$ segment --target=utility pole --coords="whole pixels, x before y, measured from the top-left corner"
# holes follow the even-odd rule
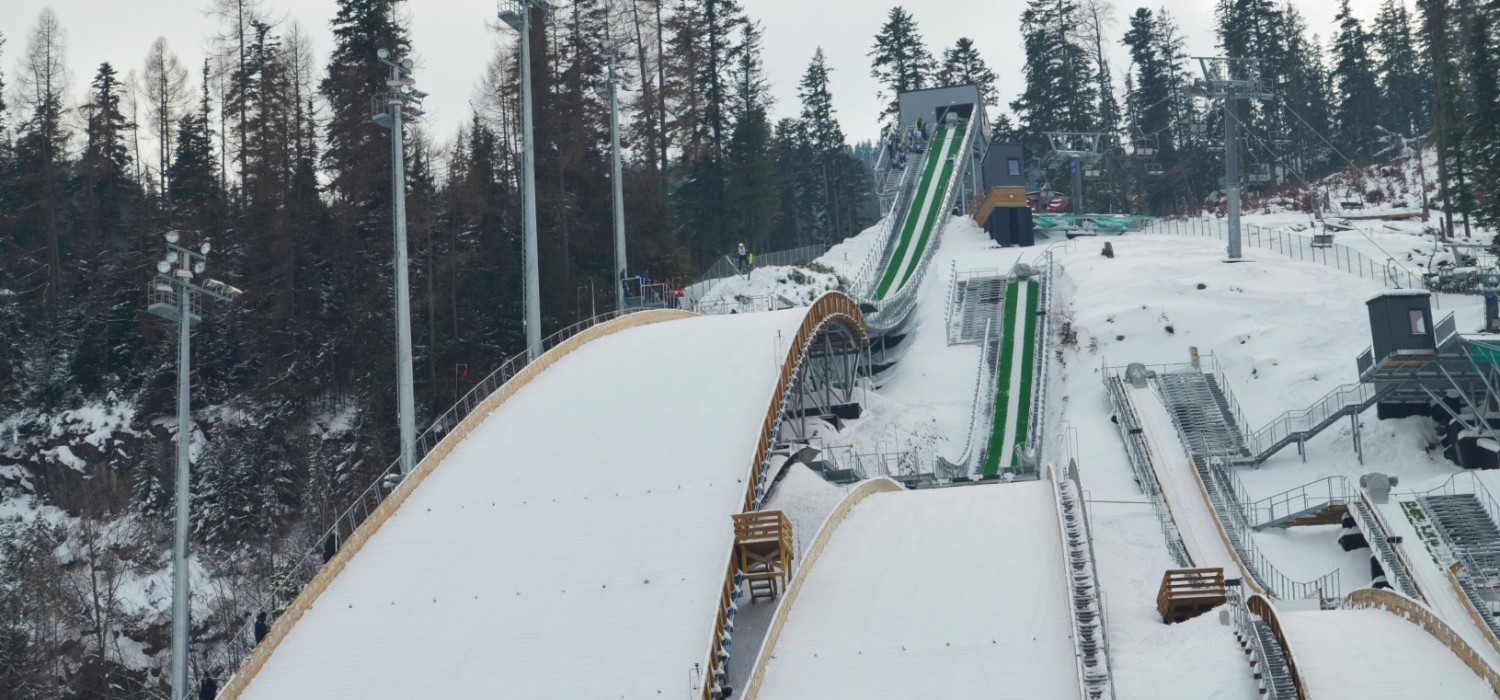
[[[190,626],[190,580],[188,566],[188,535],[190,519],[190,467],[191,421],[190,417],[191,325],[202,321],[201,309],[195,298],[201,294],[219,301],[230,301],[241,295],[241,290],[210,278],[201,286],[194,282],[194,276],[204,274],[211,245],[204,241],[196,251],[179,246],[180,234],[176,230],[165,233],[168,251],[164,259],[157,263],[157,273],[151,285],[149,312],[177,323],[179,331],[177,414],[177,458],[174,495],[173,580],[171,679],[173,700],[188,700],[193,692],[189,683],[188,647]]]
[[[1046,132],[1053,150],[1052,158],[1060,162],[1068,162],[1072,185],[1072,208],[1075,215],[1082,215],[1085,209],[1081,170],[1086,167],[1095,166],[1102,158],[1100,147],[1103,134],[1099,132]]]
[[[1225,262],[1239,262],[1243,260],[1241,248],[1241,188],[1239,166],[1238,101],[1242,99],[1271,99],[1273,95],[1260,78],[1260,60],[1218,57],[1198,57],[1209,96],[1222,99],[1224,103],[1225,190],[1227,202],[1228,238]]]
[[[525,321],[528,361],[534,361],[540,352],[542,323],[541,318],[539,288],[535,168],[535,147],[533,133],[533,111],[531,81],[530,31],[533,12],[539,9],[550,19],[553,8],[547,0],[500,0],[498,18],[519,33],[521,44],[522,117],[524,212],[524,234],[523,247],[525,286]]]
[[[414,117],[423,116],[418,103],[428,95],[414,88],[414,79],[410,76],[414,63],[409,57],[398,62],[391,62],[389,50],[382,48],[377,51],[377,58],[391,69],[387,83],[388,91],[384,101],[385,111],[376,113],[372,119],[375,123],[391,131],[393,166],[393,192],[395,299],[398,357],[398,414],[402,475],[409,474],[415,466],[415,435],[414,390],[406,227],[403,116],[408,112]]]
[[[611,113],[610,125],[612,153],[613,215],[615,242],[615,266],[618,270],[618,279],[614,280],[617,312],[625,309],[624,279],[628,269],[625,241],[625,230],[621,152],[619,132],[619,107],[618,92],[628,78],[619,66],[624,55],[607,39],[602,42],[602,55],[606,61],[607,76],[598,89],[599,96],[609,101]]]

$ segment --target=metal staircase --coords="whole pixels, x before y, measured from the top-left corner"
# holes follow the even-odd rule
[[[1226,539],[1257,583],[1272,596],[1282,599],[1317,598],[1326,603],[1338,597],[1340,573],[1337,569],[1313,581],[1296,581],[1282,574],[1257,547],[1254,540],[1247,491],[1230,469],[1237,456],[1245,453],[1241,432],[1232,412],[1232,401],[1219,387],[1214,377],[1194,367],[1189,370],[1157,373],[1156,382],[1184,448],[1191,458],[1212,507],[1223,528]]]
[[[1246,440],[1245,463],[1260,464],[1281,449],[1292,444],[1302,444],[1342,418],[1357,415],[1379,402],[1393,386],[1379,388],[1370,382],[1341,385],[1307,408],[1290,410],[1248,436]]]
[[[1347,478],[1333,475],[1254,502],[1246,506],[1253,529],[1262,530],[1271,527],[1284,527],[1308,517],[1327,512],[1346,512],[1354,519],[1358,529],[1373,550],[1388,578],[1401,593],[1415,600],[1423,600],[1405,563],[1387,540],[1387,532]]]
[[[1480,616],[1491,634],[1500,639],[1500,599],[1497,595],[1497,587],[1500,583],[1500,530],[1491,514],[1497,508],[1495,503],[1485,491],[1482,495],[1474,493],[1457,493],[1429,494],[1417,500],[1460,565],[1455,572],[1455,579],[1475,612]],[[1483,489],[1477,478],[1470,475],[1477,489]]]
[[[1251,621],[1251,630],[1253,634],[1252,644],[1260,664],[1262,684],[1268,698],[1275,700],[1296,700],[1300,697],[1286,659],[1285,653],[1268,623],[1257,617]]]
[[[1059,512],[1069,565],[1069,578],[1074,616],[1075,643],[1079,656],[1080,678],[1087,700],[1109,700],[1115,696],[1109,666],[1105,622],[1098,584],[1090,529],[1073,469],[1070,464],[1068,478],[1055,482]]]
[[[1116,422],[1138,485],[1149,500],[1158,521],[1168,552],[1179,567],[1191,567],[1193,563],[1187,553],[1170,512],[1166,506],[1155,473],[1152,455],[1139,419],[1124,387],[1124,383],[1117,370],[1105,368],[1103,372],[1107,390],[1115,415]]]
[[[982,343],[985,339],[986,328],[1000,317],[1006,297],[1007,278],[1003,275],[961,277],[955,270],[951,282],[948,321],[948,345]],[[999,324],[993,324],[997,330]]]

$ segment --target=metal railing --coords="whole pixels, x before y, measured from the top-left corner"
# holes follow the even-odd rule
[[[884,267],[878,263],[885,259],[893,241],[893,232],[898,231],[908,215],[911,197],[916,184],[920,179],[919,173],[923,168],[910,164],[902,172],[897,193],[888,214],[884,219],[875,241],[862,264],[850,281],[849,288],[851,295],[859,299],[867,298],[879,279],[879,274],[870,274],[878,270],[883,271]]]
[[[339,512],[310,547],[273,565],[274,569],[267,578],[268,588],[249,594],[254,601],[243,625],[230,634],[217,655],[217,667],[227,673],[238,668],[253,652],[258,643],[254,631],[254,611],[268,612],[268,624],[284,611],[344,542],[384,500],[406,476],[400,473],[401,461],[399,456],[374,477],[367,487],[356,495],[351,503]],[[502,363],[496,370],[482,379],[449,408],[432,420],[413,445],[414,463],[418,463],[467,416],[529,363],[529,352],[521,352]],[[569,326],[543,339],[536,353],[537,357],[589,328],[629,313],[612,311]]]
[[[784,250],[755,255],[754,267],[787,266],[810,262],[826,254],[829,248],[827,244],[817,243]],[[703,298],[712,290],[713,283],[737,275],[744,275],[729,258],[720,257],[711,265],[691,284],[684,289],[684,296],[694,302]]]
[[[988,406],[993,404],[993,393],[996,382],[994,372],[998,370],[998,362],[992,362],[990,355],[994,340],[992,334],[994,320],[987,320],[985,327],[971,408],[971,418],[963,452],[954,462],[939,458],[939,466],[951,478],[968,475],[969,469],[974,452],[975,438],[979,434],[980,426],[987,423],[990,412]],[[993,371],[987,371],[992,366],[997,368]]]
[[[1253,456],[1258,456],[1301,434],[1310,434],[1354,410],[1362,411],[1378,397],[1379,392],[1373,384],[1357,383],[1343,385],[1331,391],[1308,408],[1288,410],[1254,433],[1246,436],[1249,449]]]
[[[1179,567],[1191,567],[1193,563],[1183,544],[1172,514],[1166,505],[1155,473],[1154,458],[1144,437],[1141,423],[1125,391],[1119,368],[1112,368],[1101,364],[1101,371],[1117,420],[1117,425],[1138,484],[1150,502],[1169,553]]]
[[[1332,504],[1348,504],[1352,498],[1353,490],[1347,478],[1340,476],[1331,476],[1249,503],[1246,507],[1248,517],[1254,529],[1263,529],[1267,524]]]
[[[1313,245],[1314,238],[1275,228],[1264,228],[1251,224],[1242,224],[1241,240],[1243,244],[1277,252],[1295,259],[1319,263],[1378,282],[1389,288],[1404,289],[1426,289],[1423,278],[1407,270],[1392,258],[1382,261],[1372,259],[1359,251],[1341,244]],[[1144,233],[1209,237],[1223,240],[1227,239],[1227,225],[1220,219],[1187,218],[1183,219],[1154,219],[1145,226]]]

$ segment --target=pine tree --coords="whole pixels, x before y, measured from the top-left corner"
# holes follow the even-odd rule
[[[881,123],[889,128],[899,117],[899,105],[898,98],[901,93],[928,87],[932,81],[936,68],[935,61],[923,42],[914,18],[898,5],[890,10],[886,22],[877,33],[873,47],[869,55],[872,59],[871,75],[881,84],[881,96],[890,99],[881,116]]]
[[[148,54],[142,77],[142,86],[147,98],[149,107],[147,116],[153,135],[157,142],[157,165],[159,185],[164,193],[168,188],[165,180],[173,151],[173,130],[183,109],[183,103],[187,98],[187,86],[188,74],[178,58],[169,48],[164,37],[160,37],[153,42]]]
[[[1484,13],[1477,13],[1468,27],[1472,112],[1468,115],[1469,135],[1467,140],[1473,147],[1474,197],[1476,201],[1473,211],[1476,221],[1482,225],[1493,228],[1500,225],[1500,60],[1496,57],[1493,43],[1491,19]]]
[[[1026,88],[1010,106],[1018,118],[1020,130],[1034,154],[1046,154],[1050,149],[1044,133],[1055,131],[1089,132],[1098,128],[1097,106],[1099,102],[1087,53],[1079,43],[1070,28],[1077,25],[1079,8],[1075,0],[1029,0],[1022,16],[1021,28],[1026,59],[1024,72]]]
[[[34,258],[18,269],[19,274],[38,272],[46,283],[43,293],[43,309],[48,320],[55,320],[62,305],[64,262],[64,225],[63,220],[67,146],[69,135],[64,123],[65,111],[64,100],[68,79],[64,57],[66,52],[64,31],[51,9],[43,9],[30,34],[26,52],[22,59],[17,94],[27,114],[19,126],[16,147],[16,200],[28,203],[19,219],[17,229],[21,234],[14,240],[19,247],[43,251],[40,259]]]
[[[1379,77],[1381,94],[1381,124],[1399,134],[1414,136],[1424,131],[1429,121],[1430,91],[1429,82],[1424,76],[1427,71],[1415,41],[1410,14],[1403,0],[1384,0],[1375,21],[1372,46],[1377,57],[1375,69]]]
[[[816,242],[835,242],[858,231],[864,221],[859,214],[869,196],[869,185],[863,169],[850,153],[845,136],[835,114],[829,84],[831,69],[820,46],[816,51],[799,85],[798,93],[802,106],[800,136],[805,137],[808,157],[799,175],[800,195],[812,198],[809,209],[811,217],[804,225],[812,232],[809,240]]]
[[[1336,60],[1332,76],[1337,94],[1337,103],[1334,116],[1336,141],[1346,153],[1368,156],[1378,135],[1375,126],[1380,113],[1380,95],[1369,51],[1370,39],[1359,20],[1352,15],[1348,0],[1340,0],[1340,10],[1335,19],[1339,26],[1333,49]]]
[[[735,124],[726,155],[726,167],[730,234],[722,243],[743,241],[754,250],[765,250],[770,241],[770,233],[780,216],[779,184],[776,180],[776,162],[775,143],[768,114],[771,103],[761,61],[761,35],[758,23],[748,22],[742,28],[738,66],[735,70],[732,108]]]
[[[1000,105],[997,85],[998,77],[987,65],[979,53],[972,39],[964,37],[957,40],[956,44],[944,53],[938,80],[942,85],[962,85],[973,84],[979,88],[982,99],[986,105],[996,106]]]

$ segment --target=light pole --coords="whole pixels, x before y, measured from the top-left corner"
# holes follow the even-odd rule
[[[602,42],[602,54],[607,63],[607,74],[597,93],[609,101],[611,112],[610,124],[612,152],[613,213],[615,241],[615,263],[620,279],[614,280],[617,312],[625,309],[625,301],[623,279],[628,269],[625,242],[625,230],[620,138],[619,133],[619,109],[618,92],[627,77],[619,67],[623,54],[614,45],[612,41],[607,39]]]
[[[1240,215],[1241,211],[1240,178],[1239,170],[1238,101],[1242,99],[1255,100],[1271,99],[1274,95],[1260,77],[1260,60],[1216,57],[1198,57],[1209,97],[1222,98],[1224,105],[1225,190],[1227,202],[1228,236],[1226,262],[1242,262]]]
[[[1100,150],[1102,132],[1046,132],[1053,149],[1053,158],[1068,163],[1072,184],[1072,205],[1075,216],[1084,213],[1084,196],[1080,168],[1096,165],[1102,157]]]
[[[408,277],[408,256],[406,236],[403,115],[408,112],[414,117],[422,116],[419,104],[426,94],[414,88],[414,79],[410,76],[414,63],[410,58],[392,63],[388,49],[377,50],[378,59],[390,68],[390,76],[386,83],[388,90],[384,101],[385,111],[376,113],[372,119],[375,123],[391,131],[393,175],[395,301],[398,355],[398,413],[402,475],[410,473],[415,463],[415,439],[414,389]]]
[[[500,0],[498,16],[501,21],[516,30],[520,35],[522,62],[521,72],[522,94],[522,118],[524,197],[524,229],[523,252],[525,267],[525,320],[528,361],[535,360],[540,351],[541,337],[541,317],[539,292],[535,168],[535,146],[533,137],[532,114],[530,36],[531,18],[534,10],[540,10],[549,17],[553,8],[547,0]]]
[[[176,230],[165,233],[168,250],[164,259],[157,264],[158,273],[151,284],[149,312],[177,323],[179,330],[177,409],[177,457],[174,498],[175,504],[173,550],[173,613],[171,659],[172,700],[187,700],[191,692],[188,676],[189,599],[190,595],[187,555],[190,508],[190,463],[191,423],[190,416],[191,326],[203,319],[195,296],[202,294],[219,301],[230,301],[242,294],[240,290],[217,280],[207,279],[201,287],[193,279],[206,271],[206,258],[211,248],[209,243],[203,242],[197,251],[179,246],[180,234]]]

